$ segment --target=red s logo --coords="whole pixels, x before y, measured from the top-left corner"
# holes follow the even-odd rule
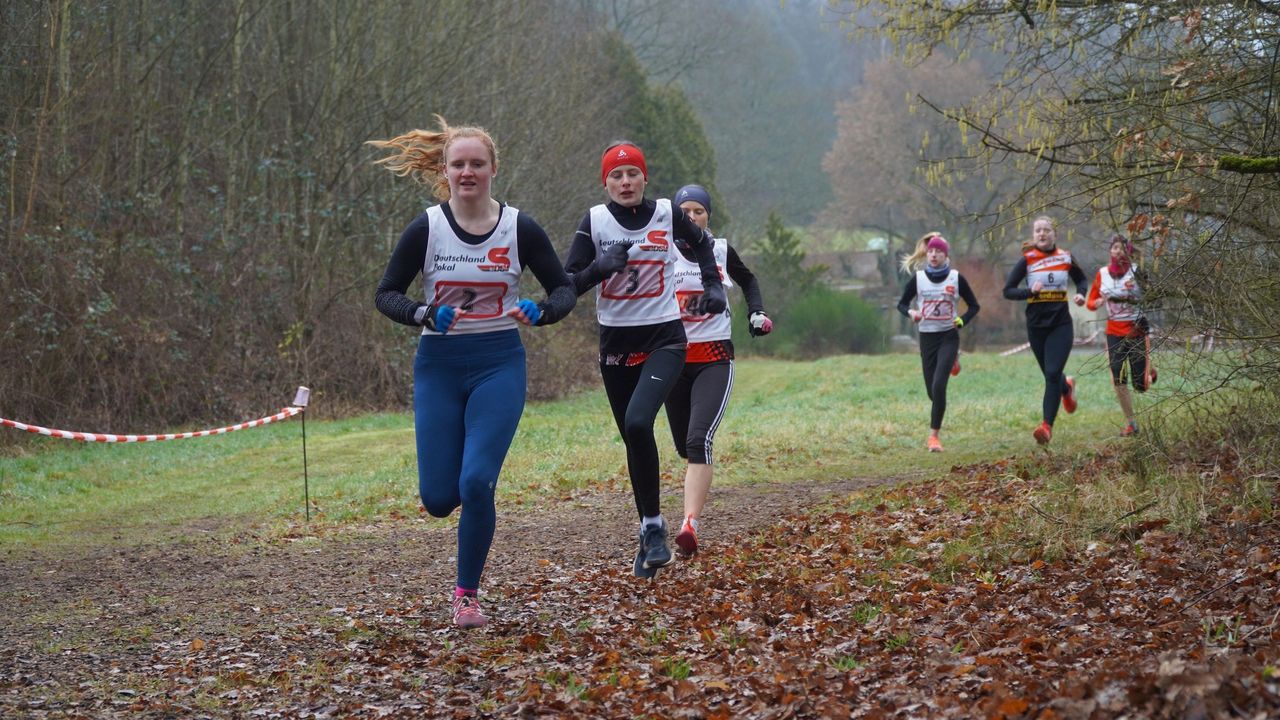
[[[498,247],[490,250],[487,255],[487,259],[492,263],[499,266],[504,270],[510,269],[509,248],[505,247]]]
[[[664,247],[668,245],[668,241],[666,237],[668,231],[662,230],[654,230],[647,233],[646,240],[649,242]]]

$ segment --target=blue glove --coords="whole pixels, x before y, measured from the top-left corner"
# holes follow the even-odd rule
[[[532,326],[537,325],[542,313],[541,308],[531,300],[527,299],[519,299],[516,303],[515,307],[506,313],[521,323]]]
[[[435,330],[442,334],[446,334],[453,328],[457,321],[460,314],[458,310],[452,306],[448,305],[441,305],[436,308],[434,317],[435,323]]]

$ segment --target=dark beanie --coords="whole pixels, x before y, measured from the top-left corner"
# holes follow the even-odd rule
[[[709,216],[712,212],[711,199],[709,193],[703,186],[695,184],[682,186],[673,197],[673,202],[677,207],[687,201],[699,202],[707,212]]]

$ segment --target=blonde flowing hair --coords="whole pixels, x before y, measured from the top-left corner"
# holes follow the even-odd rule
[[[495,172],[498,166],[498,151],[492,138],[484,128],[473,126],[450,127],[443,117],[437,114],[433,115],[439,127],[439,131],[412,130],[389,140],[370,140],[365,143],[377,148],[394,150],[393,155],[373,161],[400,177],[408,176],[423,185],[430,187],[435,198],[443,202],[449,200],[450,194],[447,178],[444,171],[448,147],[457,139],[470,137],[479,138],[488,150]]]
[[[946,238],[941,233],[936,231],[930,231],[920,237],[913,252],[902,256],[901,267],[904,272],[909,274],[917,272],[924,265],[927,252],[927,242],[934,237]]]

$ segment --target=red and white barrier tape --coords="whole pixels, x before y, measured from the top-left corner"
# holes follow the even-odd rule
[[[280,420],[284,420],[303,412],[305,407],[285,407],[278,414],[221,428],[181,433],[141,435],[118,435],[114,434],[77,432],[46,428],[10,420],[0,417],[0,425],[52,437],[87,442],[124,443],[185,439],[225,434],[239,430],[256,427]]]

